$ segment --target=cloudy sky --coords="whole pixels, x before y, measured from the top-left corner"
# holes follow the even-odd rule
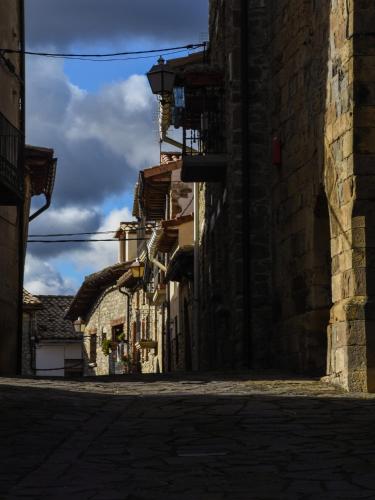
[[[54,148],[58,160],[57,175],[51,208],[30,224],[30,234],[68,233],[113,230],[124,220],[131,220],[132,193],[138,170],[156,164],[159,150],[156,120],[156,101],[150,90],[144,73],[156,62],[158,54],[152,58],[101,62],[64,60],[33,56],[27,57],[27,143]],[[55,52],[96,53],[141,50],[169,47],[201,42],[207,38],[207,0],[105,0],[26,0],[26,34],[28,50]],[[72,244],[29,244],[25,272],[25,288],[36,294],[61,294],[74,293],[85,276],[115,262],[117,258],[117,244],[110,242]],[[170,57],[178,57],[188,54],[183,52]]]

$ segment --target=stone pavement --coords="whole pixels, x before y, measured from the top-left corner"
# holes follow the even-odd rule
[[[234,374],[206,374],[171,376],[126,376],[70,380],[0,378],[0,499],[184,500],[343,499],[375,499],[375,395],[350,395],[317,381],[281,377],[272,372]]]

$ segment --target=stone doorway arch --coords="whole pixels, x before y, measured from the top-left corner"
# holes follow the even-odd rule
[[[307,351],[308,355],[307,363],[309,372],[322,376],[327,374],[328,344],[328,338],[327,331],[329,327],[330,319],[330,312],[332,305],[332,279],[331,248],[330,244],[331,238],[329,211],[327,197],[322,186],[315,202],[313,225],[312,271],[311,274],[311,314],[309,319],[308,332],[309,330]]]

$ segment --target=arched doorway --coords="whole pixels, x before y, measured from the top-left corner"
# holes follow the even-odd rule
[[[307,365],[308,371],[313,374],[320,376],[325,375],[327,370],[327,330],[330,318],[330,311],[332,304],[332,297],[331,284],[332,278],[331,259],[329,210],[326,195],[322,188],[317,198],[314,210],[313,239],[313,262],[311,280],[311,302],[312,308],[309,320],[311,321],[308,326]]]

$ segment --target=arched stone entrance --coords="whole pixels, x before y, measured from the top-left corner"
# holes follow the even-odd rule
[[[332,281],[330,238],[331,239],[328,203],[323,187],[321,187],[314,209],[313,238],[311,281],[311,312],[309,319],[306,351],[307,359],[307,371],[323,377],[327,372],[327,329],[329,325],[330,315],[330,311],[332,304],[331,279]]]

